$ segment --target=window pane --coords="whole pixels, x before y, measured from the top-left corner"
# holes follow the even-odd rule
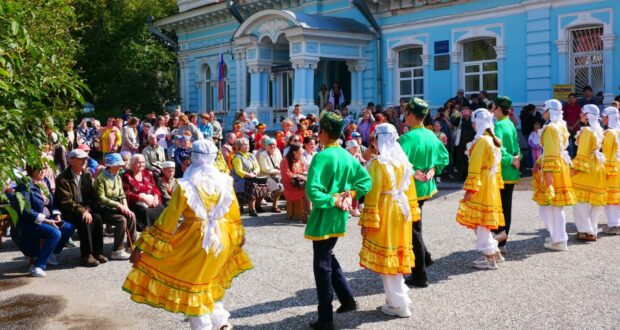
[[[476,92],[480,90],[480,85],[479,81],[480,77],[479,75],[471,75],[465,77],[465,91],[467,92],[474,91]]]
[[[422,49],[420,46],[415,48],[411,48],[399,51],[398,56],[398,68],[404,68],[422,66],[422,61],[421,57],[422,53]]]
[[[497,76],[496,72],[491,74],[484,74],[483,77],[483,89],[486,90],[497,90]]]
[[[591,58],[591,63],[593,64],[602,65],[603,63],[603,58],[602,54],[600,55],[593,55]]]
[[[493,39],[484,39],[467,42],[463,44],[463,56],[465,62],[487,60],[496,59],[496,53],[494,47],[496,45],[496,41],[493,37]]]
[[[497,71],[497,62],[488,62],[483,64],[483,71],[487,72],[490,71]]]
[[[424,94],[423,83],[424,80],[422,79],[417,79],[413,81],[414,85],[414,94],[419,95]]]
[[[479,65],[474,65],[470,66],[465,66],[465,73],[474,73],[479,72]]]
[[[400,76],[401,80],[403,78],[411,78],[411,71],[407,70],[408,71],[402,71],[400,72]]]
[[[412,95],[412,81],[410,80],[401,80],[400,83],[400,94],[403,95]]]
[[[414,77],[422,77],[423,75],[423,69],[414,69],[413,72],[414,73]]]

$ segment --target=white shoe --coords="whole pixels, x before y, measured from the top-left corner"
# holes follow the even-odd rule
[[[381,306],[381,310],[384,314],[404,318],[412,317],[410,316],[412,315],[411,311],[407,308],[404,309],[390,306],[387,304],[385,304]]]
[[[112,260],[127,260],[130,258],[130,254],[129,254],[123,250],[119,250],[111,253],[110,258]]]
[[[48,265],[57,266],[61,263],[59,262],[58,258],[58,254],[52,254],[48,259],[47,261]]]
[[[35,266],[36,265],[33,264],[29,265],[28,272],[29,273],[30,273],[34,270]]]
[[[614,226],[610,227],[608,226],[604,226],[602,230],[603,233],[609,235],[620,235],[620,226]]]
[[[496,251],[495,256],[494,255],[496,263],[500,263],[505,261],[505,258],[500,251]]]
[[[551,243],[552,241],[551,237],[546,237],[544,241],[546,243]]]
[[[487,256],[483,256],[483,257],[479,259],[474,261],[472,265],[474,268],[481,269],[494,270],[498,269],[496,261],[494,257],[488,258]]]
[[[499,242],[501,242],[507,240],[508,236],[506,232],[504,231],[503,231],[499,233],[495,235],[494,234],[494,239]]]
[[[42,269],[38,267],[33,267],[31,271],[30,270],[30,275],[34,277],[44,277],[46,276],[46,272]]]
[[[544,248],[549,250],[560,251],[568,251],[567,243],[565,242],[558,242],[554,243],[552,242],[548,242],[543,245]]]
[[[359,210],[355,209],[350,212],[351,214],[351,216],[355,217],[359,217],[361,214]]]

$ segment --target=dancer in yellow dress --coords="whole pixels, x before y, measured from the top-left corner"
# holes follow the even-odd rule
[[[569,142],[569,134],[566,123],[563,119],[562,106],[561,102],[555,99],[545,101],[543,118],[549,123],[544,126],[541,136],[541,144],[544,152],[535,165],[533,183],[534,193],[533,200],[540,205],[540,215],[550,235],[545,241],[544,248],[559,251],[568,251],[565,214],[562,207],[574,205],[576,200],[570,175],[571,160],[567,150]]]
[[[415,184],[413,180],[413,167],[398,142],[398,132],[394,126],[386,123],[376,126],[373,136],[372,143],[379,152],[378,156],[370,161],[368,165],[369,173],[373,183],[370,191],[365,197],[365,205],[359,223],[362,228],[363,241],[360,253],[360,265],[381,275],[386,296],[386,304],[381,307],[382,313],[402,317],[411,317],[409,306],[411,302],[407,294],[408,288],[404,280],[403,274],[410,274],[414,264],[414,258],[412,242],[412,222],[420,221],[420,210],[418,206]]]
[[[200,140],[193,143],[191,156],[192,164],[178,181],[178,186],[173,192],[169,205],[150,229],[143,231],[130,260],[134,265],[123,286],[123,290],[131,294],[131,300],[161,308],[174,313],[179,312],[189,317],[191,329],[219,329],[231,327],[228,321],[229,313],[225,310],[221,302],[226,289],[230,287],[232,279],[252,266],[248,256],[241,248],[244,242],[244,229],[241,222],[238,203],[234,194],[231,177],[220,172],[214,164],[217,156],[217,148],[210,140]],[[183,222],[178,226],[180,216],[183,216]]]
[[[505,260],[498,249],[498,242],[494,239],[491,231],[495,230],[504,225],[504,220],[501,203],[500,190],[504,186],[501,174],[501,141],[494,134],[493,116],[487,109],[481,108],[472,113],[473,125],[477,135],[468,147],[469,165],[467,178],[464,185],[465,195],[459,204],[456,219],[462,225],[474,230],[477,238],[477,248],[484,256],[480,259],[473,262],[473,268],[497,270],[497,263]]]
[[[582,241],[596,241],[598,232],[598,218],[607,203],[607,187],[605,171],[605,156],[600,150],[603,142],[604,132],[599,122],[599,108],[595,105],[589,104],[582,107],[581,118],[582,124],[589,125],[584,127],[577,133],[575,143],[578,147],[577,156],[573,159],[571,171],[573,185],[578,203],[574,206],[574,220],[578,231],[576,238]]]
[[[606,159],[605,165],[607,189],[607,204],[605,207],[605,213],[607,220],[607,225],[602,230],[603,233],[611,235],[620,235],[620,127],[619,110],[614,107],[606,107],[602,113],[603,125],[607,127],[603,141],[602,150]]]

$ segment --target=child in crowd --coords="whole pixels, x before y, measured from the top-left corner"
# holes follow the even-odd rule
[[[363,157],[359,144],[354,140],[350,140],[345,143],[346,149],[362,166],[366,166],[366,161]],[[359,217],[361,214],[359,210],[359,200],[352,201],[350,214],[354,217]]]
[[[287,144],[286,142],[287,140],[285,135],[283,131],[277,131],[275,134],[276,144],[277,148],[281,151],[282,153]]]
[[[259,124],[259,122],[254,112],[250,112],[249,114],[249,118],[250,128],[252,131],[256,130]]]
[[[530,134],[528,138],[528,144],[530,148],[532,156],[533,162],[535,163],[537,159],[541,156],[543,152],[543,148],[541,144],[541,136],[540,132],[541,128],[541,124],[539,121],[535,121],[533,126],[533,130]]]
[[[254,149],[256,150],[260,150],[263,146],[262,141],[263,143],[262,139],[265,135],[266,125],[265,123],[259,123],[256,127],[256,132],[254,138],[254,142],[255,144]],[[253,113],[251,113],[250,116],[251,118]]]

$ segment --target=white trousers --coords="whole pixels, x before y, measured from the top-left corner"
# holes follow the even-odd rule
[[[620,205],[608,205],[606,206],[605,207],[605,214],[607,219],[607,223],[608,227],[616,227],[620,226]]]
[[[566,224],[565,215],[563,207],[557,206],[540,206],[540,215],[546,227],[549,232],[552,243],[566,242],[568,241],[568,237],[566,233]]]
[[[228,322],[228,318],[230,317],[230,313],[225,310],[223,304],[220,302],[216,302],[211,313],[207,314],[197,317],[188,317],[191,330],[204,330],[219,329]]]
[[[594,206],[590,204],[586,203],[577,203],[574,207],[574,221],[576,225],[578,232],[589,233],[589,234],[598,235],[598,221],[600,213],[604,210],[604,206]]]
[[[499,251],[498,246],[498,242],[494,239],[490,230],[485,227],[479,226],[475,228],[476,239],[476,249],[486,255],[490,255],[494,254]]]
[[[411,301],[408,295],[408,288],[404,281],[404,278],[402,274],[395,275],[381,275],[386,296],[386,301],[389,306],[399,308],[402,310],[408,309]]]

